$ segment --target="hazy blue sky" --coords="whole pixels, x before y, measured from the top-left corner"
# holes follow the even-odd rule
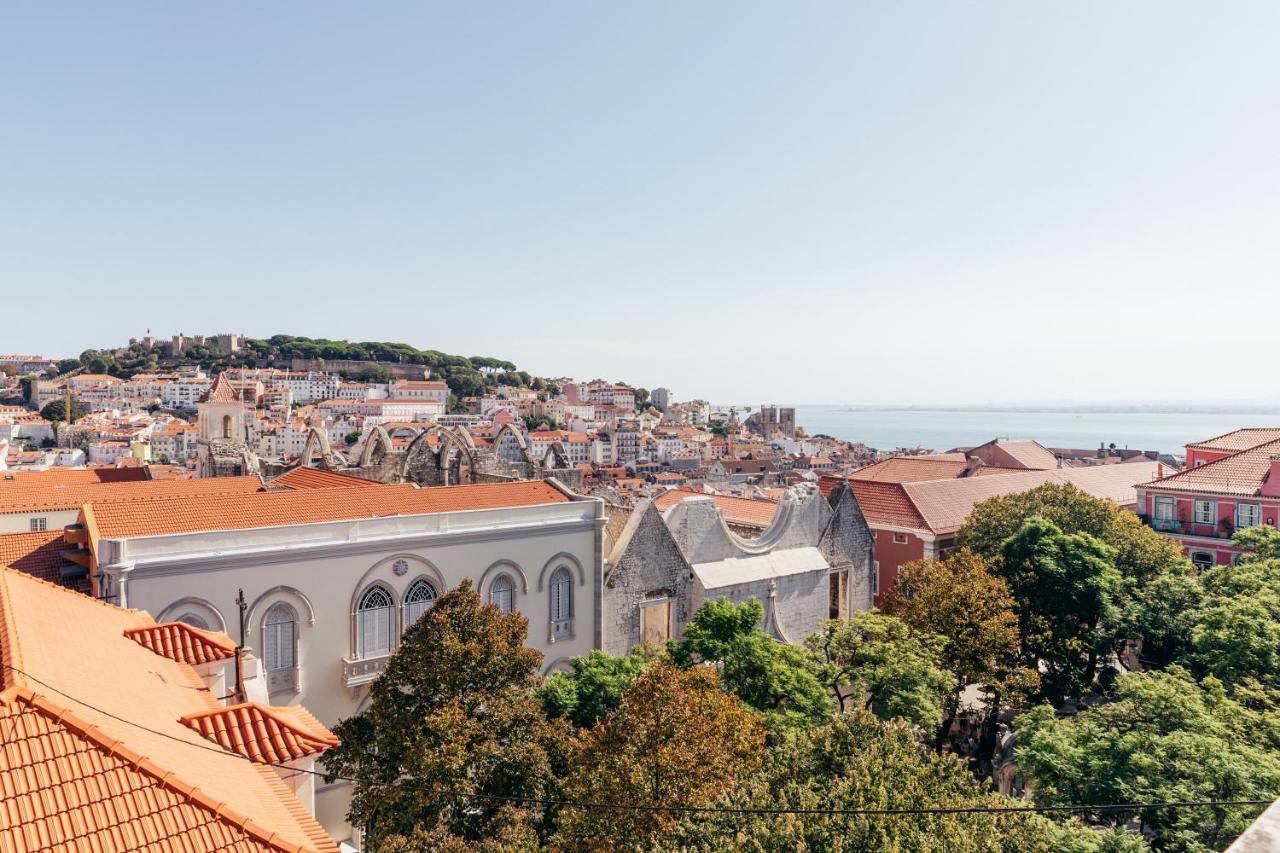
[[[1280,359],[1280,4],[1275,2],[847,3],[673,3],[6,3],[0,24],[0,350],[65,355],[139,335],[231,331],[404,341],[445,351],[506,357],[537,373],[618,378],[718,400],[864,403],[1275,397]]]

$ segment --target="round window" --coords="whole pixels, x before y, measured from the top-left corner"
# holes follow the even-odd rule
[[[408,572],[409,566],[406,560],[401,559],[394,562],[393,567],[393,571],[395,575],[400,576],[404,575]]]

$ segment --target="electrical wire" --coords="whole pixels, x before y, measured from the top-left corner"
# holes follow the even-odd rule
[[[1163,808],[1222,807],[1269,805],[1274,799],[1202,800],[1074,805],[977,806],[859,809],[742,807],[716,806],[665,805],[587,801],[539,797],[497,795],[474,792],[453,794],[458,799],[593,810],[692,814],[848,816],[909,816],[963,814],[1076,813],[1130,811]],[[98,713],[141,730],[191,747],[242,760],[251,764],[287,771],[292,775],[308,774],[332,781],[423,791],[425,787],[405,782],[375,782],[302,768],[278,762],[258,761],[238,752],[218,746],[206,746],[175,735],[153,729],[82,700],[11,665],[0,663],[2,667]],[[436,800],[431,805],[445,805],[446,801]]]

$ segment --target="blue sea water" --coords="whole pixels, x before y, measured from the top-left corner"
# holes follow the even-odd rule
[[[929,409],[856,409],[846,406],[796,405],[796,422],[810,434],[825,434],[844,440],[859,441],[881,450],[921,446],[939,451],[980,444],[995,438],[1032,438],[1051,448],[1097,448],[1100,443],[1126,448],[1181,454],[1186,443],[1216,436],[1245,426],[1280,426],[1280,414],[1213,412],[1162,412],[946,410]]]

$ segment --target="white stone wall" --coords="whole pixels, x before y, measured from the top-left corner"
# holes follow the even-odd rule
[[[344,660],[356,656],[353,613],[360,593],[375,582],[391,591],[396,607],[393,636],[403,624],[403,595],[416,578],[425,577],[442,593],[470,577],[487,601],[490,586],[501,571],[516,581],[515,607],[530,620],[528,645],[544,653],[543,671],[597,646],[596,612],[600,575],[599,537],[603,519],[597,499],[564,504],[239,531],[227,531],[99,542],[99,555],[109,575],[124,568],[126,605],[146,610],[163,622],[191,613],[238,639],[237,591],[243,589],[248,604],[245,644],[260,657],[263,618],[273,603],[287,602],[297,614],[298,689],[270,696],[275,704],[302,703],[328,726],[361,711],[370,688],[345,686]],[[551,642],[549,582],[553,569],[565,564],[574,576],[573,637]],[[344,812],[345,789],[335,788],[317,792],[317,807],[328,828],[341,834],[342,827],[331,823]],[[395,570],[399,560],[408,566],[402,575]]]

